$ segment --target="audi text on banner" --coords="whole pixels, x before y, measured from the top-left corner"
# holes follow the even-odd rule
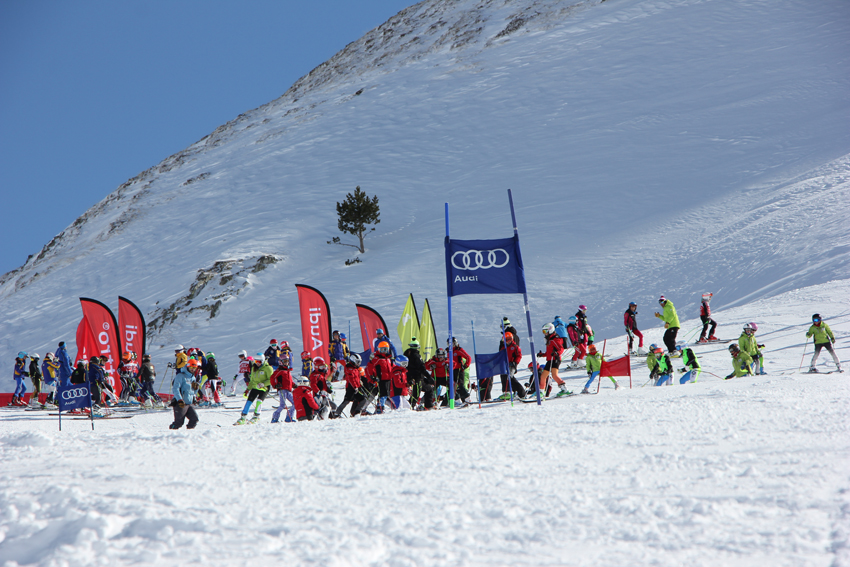
[[[466,240],[446,239],[446,263],[448,295],[453,296],[465,294],[502,294],[525,293],[526,289],[522,262],[519,251],[518,236],[510,238],[491,240]]]

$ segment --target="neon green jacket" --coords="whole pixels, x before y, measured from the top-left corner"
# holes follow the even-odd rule
[[[254,389],[261,390],[268,390],[270,386],[270,378],[274,371],[268,363],[264,362],[259,368],[252,364],[249,382],[247,386],[248,390]]]
[[[824,344],[834,342],[835,338],[833,333],[827,323],[821,322],[821,326],[812,325],[806,334],[807,338],[814,336],[814,344]]]
[[[738,345],[742,352],[744,352],[753,357],[759,354],[759,349],[755,335],[749,335],[745,332],[742,333],[738,340]]]
[[[732,357],[734,373],[735,378],[747,375],[752,375],[751,365],[753,361],[752,357],[741,350],[738,355]]]
[[[668,328],[680,328],[680,323],[675,307],[672,302],[668,299],[665,303],[664,307],[663,312],[660,317],[664,322],[668,324]]]
[[[646,363],[651,374],[652,370],[653,371],[657,364],[657,360],[654,354],[650,353],[647,357]]]
[[[599,353],[593,355],[588,354],[586,357],[586,368],[587,372],[596,372],[601,371],[602,355]]]

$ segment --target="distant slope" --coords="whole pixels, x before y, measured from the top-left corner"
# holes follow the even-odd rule
[[[233,120],[199,142],[127,182],[75,222],[22,267],[0,278],[0,367],[11,368],[14,352],[53,349],[59,340],[71,341],[80,315],[77,296],[92,296],[114,305],[119,294],[133,299],[156,325],[149,345],[195,344],[227,354],[240,348],[257,349],[273,337],[300,341],[294,282],[315,285],[329,297],[336,325],[345,329],[358,301],[377,307],[394,326],[407,292],[430,298],[441,336],[445,335],[442,204],[449,201],[454,236],[485,238],[511,234],[505,188],[514,189],[535,327],[555,314],[568,315],[584,302],[599,337],[620,332],[621,313],[630,299],[640,303],[645,324],[659,292],[668,295],[686,313],[694,312],[700,292],[715,291],[715,307],[751,301],[792,289],[849,277],[847,205],[850,200],[850,57],[850,10],[846,2],[646,0],[493,3],[461,1],[423,2],[405,10],[297,82],[283,97]],[[357,185],[381,198],[382,220],[358,266],[345,267],[351,249],[325,244],[337,232],[334,205]],[[455,302],[456,334],[469,341],[468,321],[474,318],[486,344],[501,315],[520,318],[520,300],[465,297]]]

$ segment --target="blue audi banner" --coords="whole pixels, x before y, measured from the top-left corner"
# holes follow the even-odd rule
[[[508,374],[508,362],[506,349],[498,352],[490,354],[475,354],[476,371],[476,375],[478,379],[488,378],[497,375]]]
[[[67,387],[60,387],[58,390],[58,407],[60,412],[90,407],[91,401],[88,382],[81,384],[71,384]]]
[[[526,289],[523,266],[520,254],[518,236],[510,238],[491,240],[457,240],[446,237],[445,243],[448,297],[467,294],[502,294],[525,293]]]

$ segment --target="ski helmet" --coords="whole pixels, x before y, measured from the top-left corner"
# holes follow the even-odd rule
[[[311,358],[310,357],[310,352],[306,351],[302,351],[300,357],[301,355],[302,360]]]
[[[187,366],[194,369],[198,368],[202,365],[199,363],[201,362],[196,359],[192,359],[187,362]]]
[[[265,357],[263,353],[256,353],[254,357],[254,361],[255,363],[259,363],[261,366],[265,361]]]
[[[17,353],[17,358],[24,359],[25,359],[29,356],[28,355],[25,351],[21,351]]]
[[[248,355],[247,354],[246,350],[243,350],[237,355],[242,358],[247,358]]]
[[[384,333],[383,329],[379,329],[381,328],[377,329],[376,330],[376,334],[379,335],[383,335]]]
[[[543,326],[542,332],[543,330],[544,335],[549,335],[554,333],[555,331],[555,327],[552,323],[548,323]]]
[[[665,304],[667,300],[665,296],[663,295],[662,294],[659,298],[658,302],[662,305],[664,305]]]
[[[592,355],[597,354],[597,350],[596,346],[591,344],[588,348],[588,353]]]
[[[435,357],[439,359],[445,359],[447,356],[446,350],[442,348],[438,348],[435,353]]]
[[[659,348],[655,348],[655,349],[651,351],[657,356],[655,357],[662,356],[664,355],[663,349]]]
[[[349,363],[353,364],[355,366],[359,367],[361,364],[362,360],[359,354],[355,353],[351,353],[348,358]]]
[[[275,339],[271,339],[270,341],[270,345],[275,345],[277,344],[277,340]]]
[[[581,311],[587,311],[587,306],[582,304],[577,308]]]
[[[211,352],[210,352],[206,354],[206,358],[211,359],[215,359],[215,354]]]
[[[30,355],[30,358],[34,360],[36,360],[40,359],[40,357],[38,353],[33,353],[35,354]]]
[[[142,358],[143,362],[148,362],[151,360],[151,356],[148,354],[144,354]]]
[[[636,302],[630,302],[629,305],[629,307],[635,306],[635,307],[637,306]]]
[[[126,352],[122,354],[122,361],[123,361],[127,362],[131,360],[131,356],[130,352]]]
[[[175,348],[175,352],[181,352],[185,350],[183,345],[182,344],[178,344]]]
[[[279,345],[281,349],[288,349],[290,348],[288,342],[284,340],[285,341],[281,341]]]
[[[730,352],[734,353],[739,351],[740,350],[738,344],[736,343],[731,343],[729,347],[728,348]]]
[[[505,342],[508,344],[512,344],[514,341],[514,337],[513,333],[509,332],[505,332]]]
[[[309,380],[307,377],[301,376],[297,381],[298,385],[303,387],[304,386],[309,386],[310,384]]]
[[[657,345],[653,343],[649,345],[649,352],[654,352],[657,347]]]
[[[341,341],[345,341],[347,340],[347,336],[343,333],[340,333],[339,336]]]
[[[418,349],[420,348],[420,344],[417,338],[416,337],[412,337],[411,341],[408,346],[411,348],[419,350]]]
[[[408,364],[408,358],[402,355],[398,355],[400,356],[397,356],[395,362],[400,366],[407,368]]]
[[[577,322],[577,318],[575,316],[571,316],[569,319],[569,323],[571,324],[575,324]]]
[[[750,322],[749,324],[753,332],[757,332],[758,331],[758,327],[757,323],[753,322]]]
[[[820,323],[822,320],[821,316],[819,313],[815,313],[812,317],[812,321],[816,323]]]
[[[285,369],[289,369],[290,367],[290,362],[288,357],[285,356],[280,359],[280,362],[279,367],[281,367]]]
[[[383,354],[389,354],[390,351],[390,347],[389,343],[385,341],[381,341],[378,345],[377,351]]]
[[[743,331],[746,332],[752,331],[753,330],[751,325],[750,323],[746,323],[743,327]]]

